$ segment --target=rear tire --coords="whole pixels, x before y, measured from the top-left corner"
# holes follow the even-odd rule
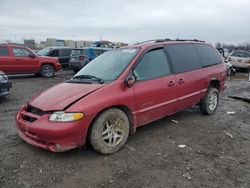
[[[47,64],[46,64],[42,66],[40,70],[40,73],[42,77],[48,78],[53,77],[55,73],[55,69],[53,65]]]
[[[200,109],[202,113],[206,115],[210,115],[214,114],[218,106],[219,100],[219,93],[218,89],[214,88],[215,87],[210,87],[207,92],[205,96],[203,98],[200,103]]]
[[[115,108],[111,108],[107,110],[106,110],[99,115],[91,126],[89,138],[90,144],[94,150],[100,153],[105,154],[112,154],[114,153],[123,147],[127,140],[129,135],[129,131],[130,125],[129,120],[127,116],[122,110]]]

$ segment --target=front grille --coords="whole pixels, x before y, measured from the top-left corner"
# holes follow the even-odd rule
[[[37,120],[37,118],[35,118],[25,115],[22,116],[23,120],[27,121],[31,123]]]
[[[26,110],[28,112],[36,115],[41,116],[47,113],[37,108],[33,107],[29,105]]]
[[[37,116],[41,116],[47,113],[39,109],[29,105],[25,110],[25,111],[29,113],[25,113],[25,112],[21,114],[23,120],[24,120],[31,123],[36,121],[37,120]],[[33,114],[35,115],[32,115]]]

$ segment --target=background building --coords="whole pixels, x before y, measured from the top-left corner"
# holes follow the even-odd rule
[[[27,48],[28,47],[32,49],[36,49],[36,44],[34,39],[24,39],[24,44]]]

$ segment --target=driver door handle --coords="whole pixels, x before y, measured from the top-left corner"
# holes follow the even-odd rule
[[[175,85],[175,81],[174,80],[170,80],[172,81],[169,81],[168,86],[174,86]]]

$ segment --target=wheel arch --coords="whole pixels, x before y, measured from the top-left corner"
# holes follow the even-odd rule
[[[218,78],[214,77],[212,77],[209,83],[208,88],[209,90],[210,87],[214,87],[215,88],[219,91],[220,91],[220,80],[219,82]]]
[[[40,71],[42,67],[42,66],[47,65],[52,65],[54,68],[55,70],[56,68],[52,62],[40,62],[39,69],[38,71],[40,72]]]
[[[131,135],[135,134],[136,130],[136,126],[135,125],[133,116],[132,112],[128,106],[124,105],[112,105],[114,106],[110,106],[103,109],[95,115],[93,119],[92,119],[87,131],[86,140],[85,142],[89,145],[89,140],[91,129],[93,125],[93,124],[99,115],[106,110],[110,109],[111,108],[116,108],[122,110],[127,116],[129,120],[130,126],[130,132],[129,130],[130,135]]]

